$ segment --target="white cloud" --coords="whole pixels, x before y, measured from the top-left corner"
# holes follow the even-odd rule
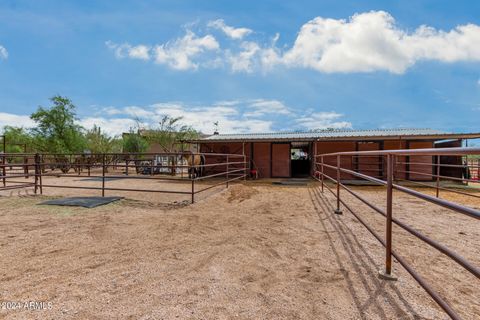
[[[91,129],[95,125],[101,128],[103,132],[104,132],[111,136],[116,136],[120,135],[125,132],[127,132],[132,128],[136,127],[137,122],[133,119],[129,118],[114,118],[92,117],[89,117],[78,120],[80,125],[87,129]]]
[[[280,101],[271,99],[251,99],[247,100],[237,100],[223,101],[208,105],[187,104],[179,102],[158,103],[145,106],[129,106],[118,108],[112,106],[104,108],[96,107],[102,114],[98,116],[79,118],[78,123],[86,129],[90,129],[95,125],[101,127],[103,131],[112,136],[119,135],[138,125],[147,128],[157,128],[163,116],[167,115],[171,117],[183,117],[181,122],[207,134],[212,133],[214,128],[213,123],[218,121],[220,133],[272,132],[278,126],[280,121],[291,123],[290,129],[299,129],[352,128],[351,122],[339,121],[343,115],[335,112],[323,112],[315,113],[314,109],[306,112],[296,112]],[[26,115],[18,115],[0,112],[0,130],[4,125],[32,127],[36,124]]]
[[[30,128],[34,126],[34,121],[30,119],[30,117],[26,115],[19,115],[1,112],[0,113],[0,127],[2,130],[4,126],[10,126],[19,127]]]
[[[348,20],[340,20],[318,17],[303,25],[292,48],[285,52],[281,62],[289,66],[300,66],[317,70],[323,72],[370,72],[380,70],[400,74],[419,60],[435,60],[445,62],[468,61],[480,61],[480,27],[472,24],[458,26],[454,29],[447,32],[424,26],[420,27],[412,33],[401,30],[395,24],[394,18],[386,12],[380,11],[373,11],[368,13],[356,14]]]
[[[181,104],[157,104],[153,105],[158,120],[164,115],[168,115],[174,117],[184,117],[181,121],[205,133],[211,133],[213,130],[213,122],[219,121],[219,130],[224,133],[231,132],[241,132],[270,131],[273,123],[269,120],[255,119],[247,119],[235,106],[188,106]]]
[[[227,58],[233,72],[243,71],[244,72],[252,72],[254,68],[254,59],[256,55],[261,49],[257,43],[253,42],[243,42],[241,45],[242,51],[236,54],[232,54],[229,50],[227,53]]]
[[[276,100],[255,99],[250,102],[248,106],[250,108],[254,111],[246,112],[244,116],[256,117],[263,116],[267,114],[286,115],[292,114],[289,109],[283,102]]]
[[[198,69],[198,63],[194,62],[193,58],[204,52],[216,50],[220,47],[216,39],[211,35],[207,35],[203,37],[199,37],[189,30],[188,29],[186,34],[183,38],[179,38],[161,45],[156,46],[154,49],[155,62],[159,64],[165,64],[174,69],[183,70],[194,69]]]
[[[462,61],[480,61],[480,26],[473,24],[459,25],[453,29],[445,31],[422,25],[412,32],[399,27],[389,13],[382,11],[372,11],[353,15],[348,20],[317,17],[302,26],[292,46],[281,49],[277,47],[278,33],[267,41],[227,41],[225,47],[221,49],[217,40],[211,35],[198,36],[189,29],[183,38],[178,38],[152,48],[146,45],[133,46],[127,43],[119,45],[107,41],[107,46],[113,50],[116,56],[147,60],[153,57],[156,62],[178,70],[197,69],[200,65],[209,68],[220,68],[227,65],[234,72],[268,71],[277,66],[308,68],[327,73],[340,72],[364,72],[385,71],[397,74],[401,74],[419,61],[429,60],[450,63]],[[207,22],[208,27],[221,30],[228,39],[240,40],[254,31],[247,28],[235,28],[227,25],[223,19]]]
[[[0,60],[3,59],[7,59],[8,57],[8,52],[6,48],[1,45],[0,46]]]
[[[217,19],[219,20],[209,21],[207,25],[209,27],[210,27],[221,30],[223,32],[230,38],[235,39],[242,39],[249,34],[252,33],[252,30],[247,28],[235,28],[231,26],[226,25],[223,19]]]
[[[296,123],[302,128],[309,130],[322,129],[330,129],[328,128],[337,129],[351,129],[353,125],[349,122],[345,121],[336,121],[344,115],[332,111],[330,112],[320,112],[312,113],[308,115],[296,119]]]
[[[133,46],[128,43],[121,44],[117,44],[110,41],[106,42],[107,47],[114,51],[116,57],[120,59],[123,58],[127,58],[145,60],[150,60],[150,52],[151,48],[145,45],[141,45]]]
[[[480,77],[477,81],[477,85],[480,86]]]

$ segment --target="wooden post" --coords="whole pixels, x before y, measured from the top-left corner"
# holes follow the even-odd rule
[[[340,208],[340,181],[341,173],[340,169],[341,163],[341,156],[339,155],[337,155],[337,195],[336,194],[337,202],[337,206],[334,212],[336,214],[342,214],[342,212]]]

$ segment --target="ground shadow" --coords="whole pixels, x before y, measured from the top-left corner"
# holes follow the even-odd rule
[[[334,214],[334,207],[325,196],[321,192],[318,187],[312,187],[309,190],[311,200],[321,223],[324,229],[334,231],[340,241],[340,247],[329,232],[325,232],[334,253],[337,264],[344,274],[348,289],[359,315],[363,319],[368,319],[366,311],[370,308],[374,311],[379,318],[384,319],[388,318],[384,307],[387,303],[394,310],[396,317],[405,318],[421,319],[422,317],[418,315],[412,307],[397,288],[395,283],[382,280],[378,277],[378,272],[383,261],[376,261],[368,250],[359,240],[356,234],[341,215]],[[363,288],[359,288],[354,282],[351,275],[345,270],[353,269],[361,283]],[[349,259],[345,261],[341,257],[340,251],[344,251],[348,255]],[[367,292],[368,297],[366,300],[364,293],[362,297],[361,291]],[[345,214],[349,214],[345,207]],[[394,297],[391,292],[395,293]]]

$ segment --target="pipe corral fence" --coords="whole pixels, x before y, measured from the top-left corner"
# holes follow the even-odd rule
[[[400,264],[452,319],[462,319],[455,311],[410,264],[407,260],[392,249],[392,225],[394,224],[444,254],[480,280],[480,269],[453,250],[418,231],[404,222],[394,217],[393,204],[395,190],[479,220],[480,216],[479,210],[441,198],[442,192],[447,191],[480,199],[480,193],[467,192],[461,188],[469,184],[480,184],[478,177],[480,148],[437,148],[435,149],[414,149],[379,151],[363,151],[341,152],[316,155],[313,160],[313,178],[321,183],[319,187],[322,193],[326,189],[333,194],[336,200],[335,214],[341,214],[344,207],[385,247],[385,268],[380,275],[383,279],[394,280],[392,273],[392,256],[396,259]],[[196,195],[209,189],[247,178],[249,170],[246,154],[199,153],[183,152],[185,153],[128,153],[76,154],[0,154],[1,180],[0,191],[29,187],[33,187],[35,194],[42,194],[43,188],[65,188],[98,190],[104,197],[106,191],[156,192],[188,195],[193,204]],[[170,181],[183,182],[190,187],[184,191],[109,187],[107,183],[110,178]],[[342,199],[342,189],[385,218],[385,237],[381,237],[355,210],[353,206]],[[374,185],[386,187],[386,198],[385,209],[379,207],[354,190],[347,182],[354,178],[366,181]],[[84,177],[97,178],[100,186],[62,185],[44,183],[42,179],[49,176],[60,177]],[[352,163],[359,163],[359,158],[374,158],[381,165],[371,169],[367,166],[352,168]],[[426,187],[435,189],[435,195],[431,195],[414,190],[412,186]],[[210,185],[199,188],[200,182],[207,180],[213,181]],[[413,176],[426,178],[422,181],[408,179]],[[444,182],[454,182],[455,186],[447,186]],[[431,171],[418,169],[431,166]],[[24,177],[27,181],[17,181]],[[372,161],[368,161],[368,165],[372,165]]]
[[[336,202],[335,214],[342,214],[342,204],[385,248],[385,270],[380,272],[380,277],[389,280],[396,280],[392,273],[392,255],[403,267],[432,298],[452,319],[462,319],[453,309],[411,265],[407,260],[392,249],[392,224],[396,225],[447,256],[480,280],[480,269],[446,246],[434,240],[394,217],[393,206],[393,189],[478,220],[480,219],[480,211],[470,207],[446,200],[441,198],[441,192],[446,191],[473,197],[480,198],[478,194],[464,192],[451,187],[449,188],[441,186],[441,182],[447,181],[453,181],[459,184],[479,184],[480,180],[472,178],[471,171],[478,172],[479,168],[478,155],[480,155],[480,148],[438,148],[432,149],[342,152],[319,155],[315,157],[313,177],[321,183],[321,193],[326,189],[334,195]],[[345,183],[351,177],[364,180],[373,184],[386,187],[386,204],[385,209],[381,208],[369,201]],[[385,218],[385,237],[381,237],[356,211],[354,207],[342,199],[342,189]],[[355,157],[375,157],[380,163],[385,165],[381,171],[376,170],[371,174],[361,173],[355,170],[347,169]],[[435,196],[429,195],[407,187],[408,183],[425,187],[435,188]],[[464,173],[459,177],[451,177],[440,174],[441,168],[459,169]],[[406,177],[413,174],[425,176],[425,182],[409,181]],[[432,166],[432,173],[419,172],[414,170],[424,166]],[[452,160],[456,158],[460,164],[442,163],[441,158]],[[469,155],[476,157],[476,161],[468,160]],[[325,182],[333,182],[333,188]]]
[[[190,201],[194,204],[196,195],[218,186],[224,185],[228,188],[229,184],[240,179],[246,179],[248,172],[248,165],[245,155],[237,154],[202,153],[183,152],[179,153],[110,153],[94,154],[38,154],[0,153],[1,182],[0,191],[31,187],[33,187],[35,194],[43,194],[43,188],[59,188],[97,190],[104,196],[106,191],[146,192],[189,195]],[[108,186],[109,182],[114,179],[151,180],[174,182],[187,186],[181,190],[160,190],[156,188],[137,188],[115,187]],[[88,178],[89,181],[99,181],[97,186],[87,186],[78,180],[73,184],[53,184],[44,181],[46,177],[70,178],[79,177]],[[203,181],[208,181],[210,185],[204,186],[199,183]],[[27,180],[20,181],[22,177]]]

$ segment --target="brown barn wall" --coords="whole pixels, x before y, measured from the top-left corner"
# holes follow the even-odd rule
[[[290,166],[290,143],[272,143],[272,177],[291,177]]]
[[[253,159],[255,167],[258,171],[258,178],[271,178],[271,169],[270,165],[271,161],[271,143],[265,143],[253,143]]]
[[[400,179],[406,179],[406,173],[403,171],[406,171],[406,165],[404,164],[406,161],[406,157],[402,156],[398,156],[396,158],[395,173],[394,171],[395,177],[395,178]],[[391,150],[406,149],[407,145],[406,141],[397,140],[395,141],[385,141],[384,144],[384,150]],[[387,168],[386,164],[386,160],[385,159],[384,171],[384,175],[386,178],[386,172]]]
[[[411,173],[412,171],[422,173],[428,174],[432,174],[432,167],[431,165],[433,162],[432,156],[424,156],[419,155],[415,156],[409,156],[409,163],[422,163],[420,164],[409,164],[409,171],[411,171],[409,175],[409,180],[421,180],[425,181],[432,180],[433,177],[429,175]],[[409,141],[409,149],[414,149],[433,148],[433,141]],[[428,164],[430,165],[423,165]]]
[[[232,143],[227,142],[223,143],[202,143],[200,146],[200,152],[205,154],[205,164],[226,163],[226,156],[209,156],[208,153],[233,154],[242,154],[243,150],[243,143]],[[226,171],[226,166],[222,166],[218,165],[220,166],[206,167],[204,173],[205,175],[217,173]],[[250,143],[245,143],[245,153],[247,157],[247,163],[250,158]],[[243,162],[243,157],[230,157],[228,162]],[[243,168],[243,164],[230,164],[230,170],[233,170]],[[243,172],[237,172],[233,174],[240,174]]]
[[[382,178],[381,170],[382,166],[381,161],[382,163],[382,158],[379,156],[375,156],[364,155],[357,157],[353,160],[358,169],[358,172],[363,174],[368,175],[373,177]],[[358,142],[357,147],[359,151],[376,151],[381,150],[381,146],[380,142]]]
[[[356,147],[354,142],[340,142],[331,141],[327,142],[316,142],[316,155],[325,154],[346,151],[355,151]],[[342,157],[341,162],[341,167],[347,169],[353,170],[352,157],[348,156],[349,157]],[[336,165],[337,158],[331,156],[327,157],[324,157],[324,163],[330,165]],[[336,170],[329,168],[324,167],[324,173],[332,178],[336,178]],[[341,173],[341,179],[355,179],[352,175],[344,173]],[[317,161],[320,162],[320,157],[317,157]]]

